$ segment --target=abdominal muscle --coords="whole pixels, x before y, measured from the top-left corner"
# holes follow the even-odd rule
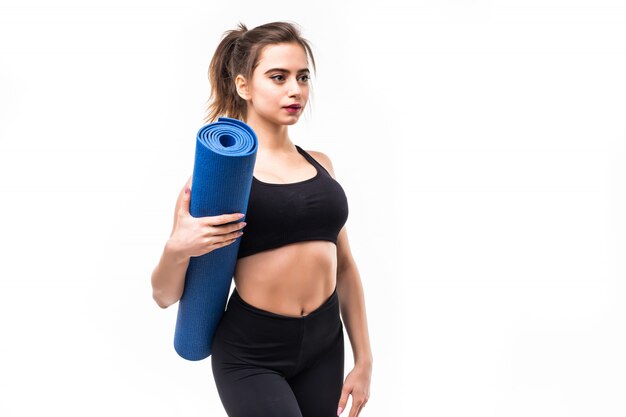
[[[337,264],[336,245],[329,241],[318,240],[297,242],[247,256],[238,260],[235,268],[234,279],[237,291],[244,301],[260,309],[287,316],[298,317],[307,315],[322,305],[332,294],[336,285],[336,270]]]

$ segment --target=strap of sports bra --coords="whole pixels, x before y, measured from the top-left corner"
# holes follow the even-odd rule
[[[307,152],[304,149],[297,145],[295,145],[301,152],[305,158],[313,164],[320,168],[330,176],[330,174],[327,169],[314,158]]]

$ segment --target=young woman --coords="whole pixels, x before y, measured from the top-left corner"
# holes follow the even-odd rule
[[[345,223],[349,214],[346,196],[335,177],[331,160],[322,152],[306,151],[291,141],[287,128],[299,120],[309,98],[309,55],[315,70],[315,61],[309,44],[293,24],[275,21],[249,30],[240,22],[238,29],[226,32],[210,64],[209,75],[212,87],[207,123],[222,115],[243,120],[253,128],[259,140],[246,223],[225,224],[239,219],[238,213],[196,218],[189,215],[191,177],[178,197],[173,231],[165,246],[162,257],[152,276],[153,298],[163,309],[179,300],[183,292],[185,273],[191,256],[199,256],[241,239],[234,276],[235,287],[214,336],[211,359],[213,374],[222,403],[229,416],[329,417],[341,414],[351,394],[352,404],[349,417],[357,417],[369,398],[373,357],[370,348],[363,289],[358,270],[351,253]],[[344,322],[352,347],[355,365],[344,381]]]

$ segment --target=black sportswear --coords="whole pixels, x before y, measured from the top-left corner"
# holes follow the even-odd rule
[[[246,225],[241,239],[237,259],[263,251],[279,247],[294,242],[310,240],[327,240],[336,244],[338,234],[347,220],[349,212],[347,198],[342,187],[321,164],[299,146],[295,145],[299,153],[316,168],[317,174],[313,177],[299,182],[280,184],[263,182],[253,177],[246,215]]]
[[[227,308],[216,330],[212,345],[211,366],[218,393],[225,410],[230,417],[327,417],[336,416],[344,378],[344,345],[343,324],[340,317],[339,300],[336,288],[331,296],[320,306],[306,316],[298,317],[281,315],[255,307],[243,300],[235,288],[227,304]]]

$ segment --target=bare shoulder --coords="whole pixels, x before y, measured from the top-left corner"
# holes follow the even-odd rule
[[[307,152],[330,173],[333,178],[335,178],[335,174],[333,168],[332,162],[330,158],[325,153],[318,151],[307,150]]]

